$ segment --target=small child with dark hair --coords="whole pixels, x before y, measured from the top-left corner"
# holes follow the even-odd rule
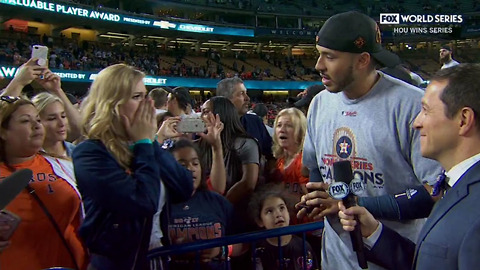
[[[172,204],[170,214],[168,226],[169,238],[173,244],[178,244],[223,237],[230,233],[232,229],[233,215],[233,207],[229,201],[219,194],[208,190],[207,187],[205,174],[201,166],[197,149],[191,141],[184,139],[180,139],[174,143],[169,150],[180,164],[192,172],[194,191],[190,199],[182,203]],[[201,262],[200,269],[218,270],[226,268],[228,252],[219,247],[200,251],[200,258]],[[177,269],[182,270],[195,269],[194,254],[185,254],[173,257],[169,264],[169,269]]]
[[[304,263],[303,240],[299,237],[295,235],[284,235],[280,237],[280,244],[278,237],[269,238],[261,241],[257,244],[255,251],[256,263],[256,270],[274,270],[278,269],[293,270],[299,270],[304,269],[303,264]],[[253,194],[249,204],[250,212],[258,226],[267,229],[279,228],[289,226],[290,220],[287,198],[284,193],[282,187],[274,184],[267,184]],[[310,244],[306,241],[306,261],[308,270],[318,269],[318,264]],[[280,245],[283,250],[283,265],[280,265],[279,254],[278,249]]]

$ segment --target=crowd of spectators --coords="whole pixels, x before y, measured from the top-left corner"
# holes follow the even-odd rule
[[[272,57],[268,54],[260,54],[261,60],[270,63],[271,67],[259,67],[254,62],[250,63],[250,57],[258,58],[257,54],[253,56],[244,51],[232,53],[233,64],[231,66],[222,60],[221,53],[211,49],[205,52],[203,60],[195,62],[185,59],[191,52],[181,46],[177,46],[173,49],[160,46],[154,41],[145,46],[126,46],[121,43],[81,42],[61,36],[56,38],[45,35],[29,35],[8,30],[2,32],[6,34],[0,40],[0,64],[6,65],[19,66],[25,62],[30,56],[32,44],[41,44],[49,47],[49,69],[94,71],[98,71],[110,65],[118,63],[125,63],[136,67],[149,75],[160,76],[211,78],[220,79],[237,76],[246,80],[261,80],[269,78],[277,79],[294,79],[298,76],[311,74],[314,70],[303,65],[301,59],[279,55]],[[284,77],[273,76],[271,69],[275,67],[285,71]]]

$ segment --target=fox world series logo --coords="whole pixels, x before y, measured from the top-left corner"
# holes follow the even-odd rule
[[[388,13],[380,13],[379,22],[384,25],[398,25],[393,28],[393,34],[450,34],[454,31],[452,25],[464,23],[464,19],[462,15],[456,14],[424,14],[420,15],[412,14]],[[421,24],[429,24],[433,26],[417,26]],[[416,26],[401,26],[399,25],[414,25]],[[446,25],[448,26],[441,26]]]

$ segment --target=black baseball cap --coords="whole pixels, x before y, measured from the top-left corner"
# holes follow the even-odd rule
[[[306,106],[308,106],[314,97],[316,95],[321,91],[325,89],[325,87],[324,85],[316,84],[317,85],[313,85],[309,86],[306,88],[307,94],[297,101],[294,104],[295,107],[300,108]]]
[[[385,49],[381,45],[381,34],[377,23],[370,17],[362,13],[355,11],[351,11],[337,14],[329,18],[321,28],[318,33],[316,39],[317,45],[330,49],[344,52],[357,53],[367,52],[378,62],[383,66],[389,67],[393,67],[401,63],[399,57],[395,54]]]
[[[443,49],[444,49],[451,52],[452,50],[451,46],[447,45],[444,45],[440,48]]]

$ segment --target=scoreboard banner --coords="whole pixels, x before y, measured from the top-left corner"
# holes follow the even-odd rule
[[[145,85],[158,87],[165,86],[173,87],[180,86],[191,88],[193,87],[198,88],[206,88],[215,89],[217,84],[221,79],[187,78],[183,77],[171,77],[149,76],[145,76],[144,81]],[[244,82],[247,89],[254,90],[305,90],[308,86],[316,84],[321,84],[321,82],[309,81],[263,81],[245,80]],[[76,70],[66,70],[52,69],[52,71],[60,77],[62,81],[71,82],[91,83],[97,75],[97,72],[93,72]],[[10,79],[14,77],[18,69],[17,67],[7,66],[0,66],[0,76]]]
[[[80,7],[72,5],[63,4],[46,1],[28,0],[0,0],[0,6],[3,4],[32,9],[59,14],[69,15],[84,18],[100,20],[114,23],[118,23],[142,26],[147,27],[157,28],[165,30],[170,30],[199,33],[237,36],[254,37],[254,29],[224,27],[186,23],[182,23],[174,21],[169,21],[157,19],[152,19],[145,17],[139,17],[129,16],[124,14],[111,12],[107,10],[97,10]]]

